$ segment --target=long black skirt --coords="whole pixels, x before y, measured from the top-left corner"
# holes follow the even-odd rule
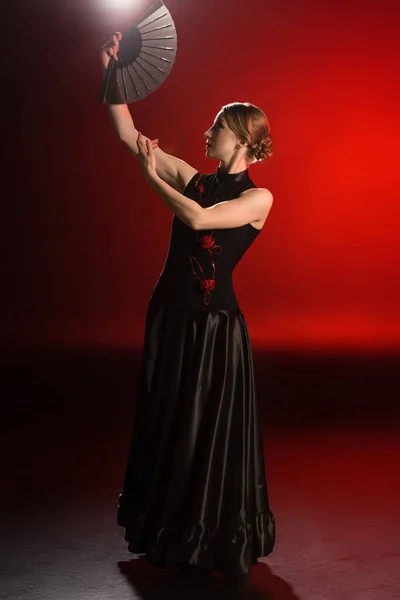
[[[160,305],[150,302],[147,315],[138,394],[134,415],[133,430],[123,489],[119,497],[117,523],[125,528],[125,537],[130,553],[145,554],[149,563],[173,569],[180,562],[229,574],[247,574],[258,558],[271,553],[275,542],[275,519],[269,505],[265,473],[262,438],[258,413],[251,346],[246,322],[240,309],[212,311],[185,309],[170,305]]]

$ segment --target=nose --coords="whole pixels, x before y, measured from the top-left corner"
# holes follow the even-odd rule
[[[209,131],[210,133],[210,129],[208,130],[204,133],[204,137],[209,138],[210,138]]]

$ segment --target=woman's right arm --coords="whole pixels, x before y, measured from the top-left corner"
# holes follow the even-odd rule
[[[158,147],[154,148],[157,164],[156,169],[158,176],[178,191],[183,192],[187,184],[198,171],[184,161],[164,152]],[[118,139],[126,145],[136,157],[139,152],[138,145],[137,146],[138,131],[135,126],[128,107],[126,104],[108,104],[107,106],[110,118],[115,130]],[[117,57],[119,46],[119,41],[122,37],[122,33],[116,32],[102,48],[100,53],[103,72],[103,77],[110,59],[113,60]],[[142,138],[145,143],[147,138],[142,133]]]

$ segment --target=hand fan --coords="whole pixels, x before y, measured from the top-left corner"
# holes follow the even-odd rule
[[[148,96],[161,86],[171,71],[174,63],[177,50],[177,37],[174,23],[168,10],[162,1],[158,0],[140,19],[139,23],[132,25],[124,34],[119,43],[118,62],[111,58],[105,74],[99,97],[100,102],[111,104],[125,104],[141,100]]]

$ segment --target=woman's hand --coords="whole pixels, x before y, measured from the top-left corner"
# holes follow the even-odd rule
[[[109,39],[101,48],[100,53],[101,63],[103,70],[106,70],[108,66],[111,56],[116,61],[118,61],[119,42],[122,38],[122,34],[119,32],[115,32]]]
[[[137,157],[143,173],[146,179],[149,180],[157,176],[156,169],[156,157],[154,151],[155,148],[158,147],[158,139],[154,140],[147,139],[146,143],[142,138],[141,132],[138,133],[137,143],[139,151]]]

